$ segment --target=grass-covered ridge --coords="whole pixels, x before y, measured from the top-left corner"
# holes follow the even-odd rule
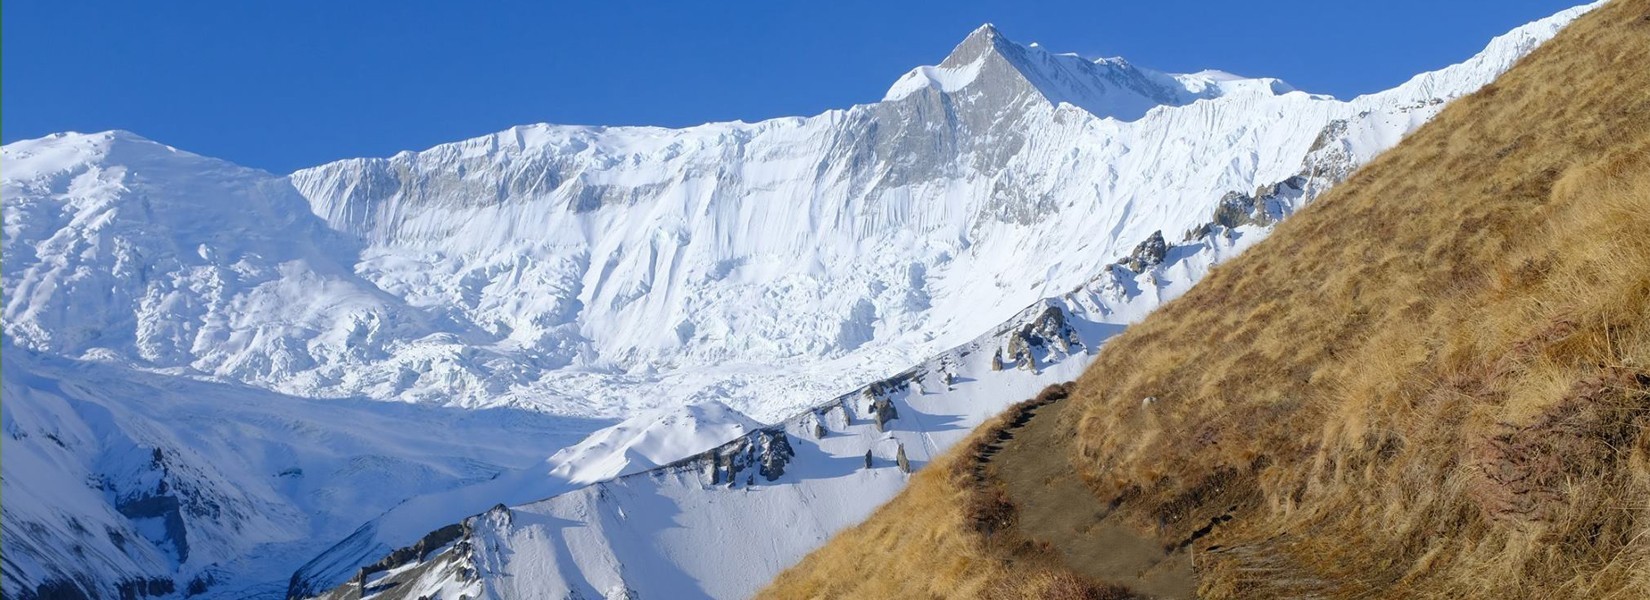
[[[1440,116],[1280,227],[1267,239],[1113,341],[1074,388],[1060,425],[1068,448],[1045,459],[1068,462],[1098,500],[1117,508],[1103,516],[1169,548],[1186,542],[1201,597],[1650,597],[1650,348],[1650,6],[1650,0],[1617,0],[1581,18],[1490,86],[1449,106]],[[770,593],[782,597],[906,596],[993,597],[1103,594],[1108,582],[1073,583],[1058,563],[1061,547],[1084,539],[1039,539],[977,527],[982,488],[955,474],[972,459],[961,451],[918,477],[911,488],[865,524],[844,534],[780,578]],[[1021,519],[1039,505],[1013,505]]]

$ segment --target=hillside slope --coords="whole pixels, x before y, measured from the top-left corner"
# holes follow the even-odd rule
[[[1004,491],[1002,466],[1032,456],[1014,421],[986,429],[916,479],[906,493],[778,579],[771,597],[1125,597],[1134,576],[1102,581],[1066,568],[1064,557],[1117,549],[1092,532],[1115,527],[1186,562],[1201,597],[1644,597],[1650,594],[1650,520],[1644,501],[1650,491],[1650,385],[1650,185],[1650,51],[1650,0],[1618,0],[1579,19],[1488,87],[1449,106],[1440,116],[1176,300],[1110,342],[1057,411],[1039,410],[1020,420],[1050,418],[1058,447],[1032,457],[1078,474],[1097,509],[1088,523],[1066,532],[1032,526],[1069,507],[1072,498]]]

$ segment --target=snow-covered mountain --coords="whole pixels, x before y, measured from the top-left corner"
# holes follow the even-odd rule
[[[1035,302],[981,337],[939,354],[891,379],[880,380],[693,459],[520,505],[468,503],[475,515],[414,536],[403,528],[399,508],[371,526],[399,521],[335,548],[298,572],[291,594],[306,597],[335,584],[327,598],[450,596],[520,598],[557,597],[743,597],[832,534],[858,521],[897,491],[905,481],[897,457],[916,469],[990,415],[1048,384],[1074,378],[1103,339],[1185,289],[1214,265],[1262,236],[1277,222],[1438,111],[1450,99],[1475,90],[1581,12],[1577,9],[1513,31],[1464,64],[1420,76],[1394,90],[1343,102],[1291,92],[1279,82],[1264,82],[1269,101],[1229,93],[1255,82],[1207,72],[1193,76],[1152,75],[1123,81],[1208,81],[1227,85],[1198,103],[1166,93],[1151,96],[1146,85],[1120,87],[1104,102],[1092,97],[1087,111],[1107,107],[1121,115],[1143,97],[1162,103],[1142,116],[1188,128],[1187,122],[1207,124],[1206,135],[1224,135],[1222,109],[1248,114],[1258,103],[1283,122],[1313,115],[1314,133],[1275,183],[1211,193],[1188,221],[1145,215],[1158,229],[1130,246],[1107,240],[1112,256],[1087,259],[1090,278]],[[973,34],[943,65],[914,70],[888,94],[893,103],[919,92],[988,96],[996,90],[969,90],[972,78],[1002,65],[1028,65],[1027,54],[1057,66],[1081,59],[1044,54],[1009,44],[988,27]],[[1051,67],[1041,80],[1066,81],[1088,67]],[[765,469],[776,445],[786,449],[783,471],[771,478]],[[1038,254],[1052,263],[1081,260],[1067,250]],[[1025,282],[1038,291],[1056,271],[1052,267]],[[879,401],[906,418],[880,419]],[[1076,84],[1043,88],[1044,102]],[[1110,60],[1093,63],[1105,74],[1126,63]],[[1027,240],[1041,239],[1033,227],[1019,231]],[[375,553],[360,553],[368,543],[385,549]],[[443,502],[454,514],[463,503]],[[978,54],[986,42],[995,50]]]
[[[4,146],[5,594],[275,596],[320,593],[377,563],[435,585],[483,587],[509,597],[568,589],[586,595],[697,582],[682,589],[722,598],[746,593],[839,528],[860,519],[904,483],[890,447],[917,467],[992,412],[1072,376],[1102,340],[1190,283],[1430,116],[1450,99],[1476,90],[1580,13],[1579,8],[1510,32],[1468,61],[1349,102],[1297,91],[1278,80],[1144,70],[1117,58],[1094,61],[1015,44],[991,26],[976,29],[938,66],[917,68],[899,79],[882,101],[811,117],[671,129],[533,125],[390,158],[350,159],[280,177],[159,145],[129,133],[63,134]],[[901,416],[869,425],[869,407],[846,401],[840,413],[850,421],[822,422],[822,400],[867,397]],[[411,554],[448,560],[469,578],[440,579],[429,562],[392,549],[417,546],[433,529],[450,537]],[[495,576],[533,567],[556,574],[503,587]],[[1031,334],[1053,313],[1075,340]],[[760,524],[816,523],[794,540]],[[777,440],[786,440],[789,467],[769,479]],[[711,561],[716,552],[739,548],[732,565]],[[712,477],[737,463],[745,481]]]

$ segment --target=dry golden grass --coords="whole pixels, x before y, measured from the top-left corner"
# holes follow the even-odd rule
[[[1164,542],[1178,540],[1239,504],[1233,518],[1193,545],[1202,597],[1650,597],[1650,434],[1650,308],[1650,0],[1618,0],[1585,16],[1486,89],[1452,104],[1440,116],[1177,300],[1111,342],[1073,392],[1071,458],[1099,498],[1128,497],[1115,517]],[[1058,571],[1032,543],[994,544],[959,507],[980,505],[980,490],[958,475],[970,456],[963,451],[920,473],[907,493],[782,576],[768,594],[779,597],[1051,597]]]

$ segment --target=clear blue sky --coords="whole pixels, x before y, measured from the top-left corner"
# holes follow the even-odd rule
[[[126,129],[181,148],[279,172],[346,157],[387,155],[530,123],[691,125],[711,121],[811,114],[877,99],[900,74],[917,65],[936,63],[975,26],[992,21],[1011,39],[1090,56],[1123,56],[1138,64],[1172,72],[1217,68],[1245,75],[1280,77],[1305,90],[1345,97],[1390,87],[1413,74],[1466,59],[1493,36],[1582,0],[1190,1],[921,2],[725,0],[515,2],[511,1],[153,1],[9,0],[3,3],[0,134],[6,142],[66,130]]]

